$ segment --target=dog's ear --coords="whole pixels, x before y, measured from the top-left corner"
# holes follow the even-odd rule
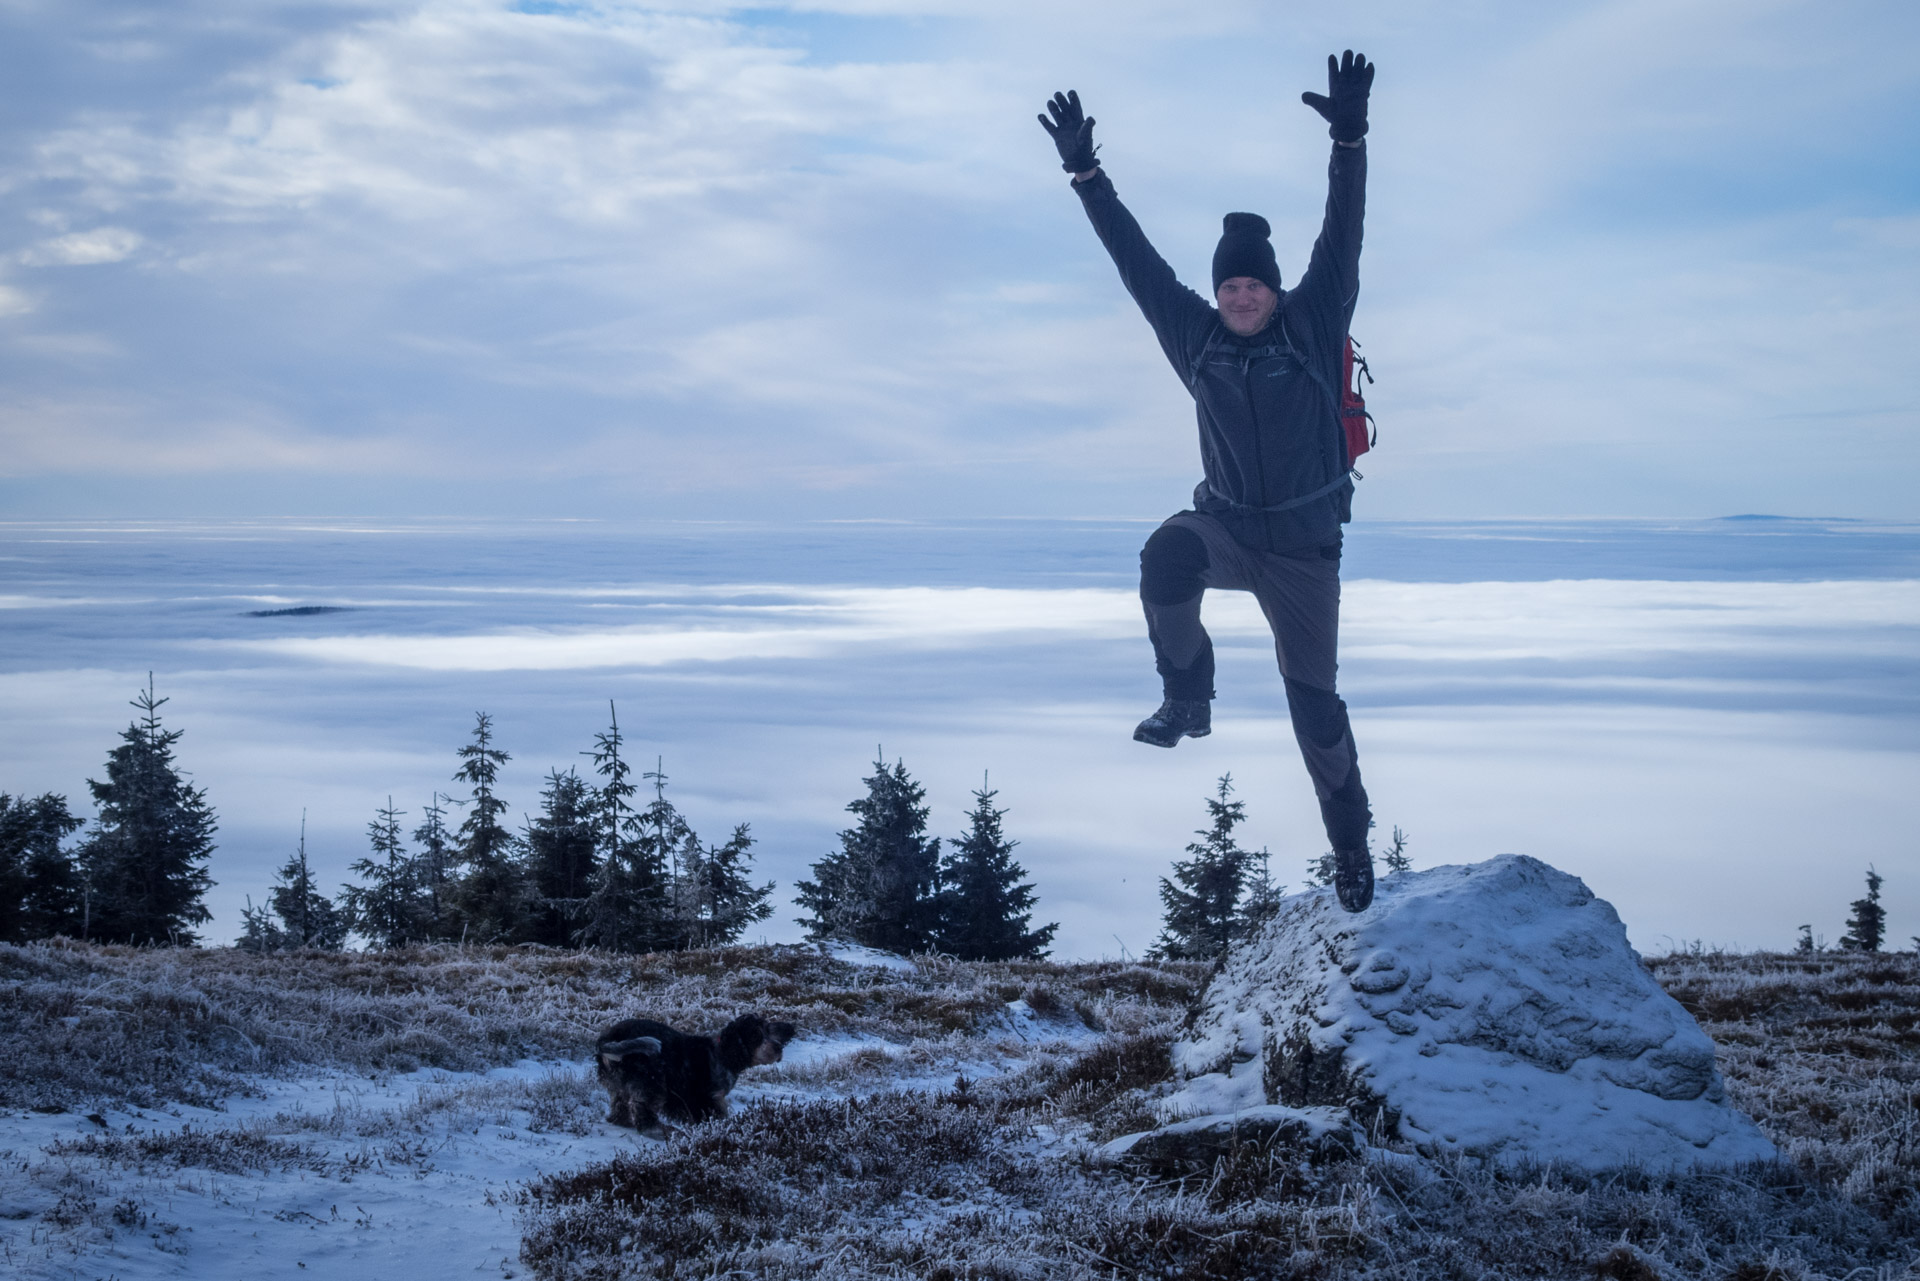
[[[610,1067],[629,1056],[646,1057],[658,1056],[663,1048],[658,1038],[643,1036],[601,1046],[598,1051],[601,1064]]]

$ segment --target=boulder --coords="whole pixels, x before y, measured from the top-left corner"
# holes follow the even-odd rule
[[[1677,1169],[1774,1159],[1776,1149],[1752,1122],[1728,1104],[1711,1043],[1693,1018],[1657,985],[1629,944],[1617,913],[1576,878],[1529,857],[1505,855],[1486,862],[1383,877],[1370,909],[1349,915],[1326,889],[1287,897],[1273,920],[1231,953],[1172,1055],[1182,1085],[1160,1105],[1170,1121],[1193,1123],[1265,1106],[1339,1109],[1369,1136],[1406,1141],[1424,1153],[1454,1152],[1501,1161],[1557,1162],[1594,1170],[1622,1165]]]

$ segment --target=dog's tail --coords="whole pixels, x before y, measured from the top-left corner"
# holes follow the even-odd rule
[[[662,1045],[659,1039],[648,1035],[605,1044],[597,1046],[597,1054],[603,1066],[610,1066],[630,1056],[655,1057],[661,1053]]]

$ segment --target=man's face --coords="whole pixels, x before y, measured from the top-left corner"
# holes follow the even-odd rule
[[[1216,300],[1223,322],[1231,332],[1241,336],[1250,336],[1260,331],[1269,320],[1280,296],[1262,281],[1250,276],[1238,276],[1223,280],[1216,291]]]

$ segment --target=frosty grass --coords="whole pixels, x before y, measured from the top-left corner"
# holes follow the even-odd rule
[[[1897,956],[1678,953],[1649,966],[1714,1039],[1730,1096],[1782,1150],[1782,1163],[1688,1176],[1476,1166],[1392,1151],[1353,1154],[1243,1145],[1201,1169],[1148,1169],[1102,1159],[1096,1145],[1154,1124],[1153,1104],[1172,1090],[1168,1049],[1208,976],[1191,965],[912,962],[910,970],[793,946],[631,957],[505,948],[256,956],[219,949],[146,951],[58,942],[0,949],[0,1271],[25,1278],[54,1277],[536,1277],[1339,1278],[1531,1277],[1892,1278],[1920,1276],[1920,958]],[[607,1125],[586,1052],[596,1028],[636,1012],[708,1029],[749,1008],[802,1026],[784,1064],[743,1077],[732,1117],[655,1143]]]

